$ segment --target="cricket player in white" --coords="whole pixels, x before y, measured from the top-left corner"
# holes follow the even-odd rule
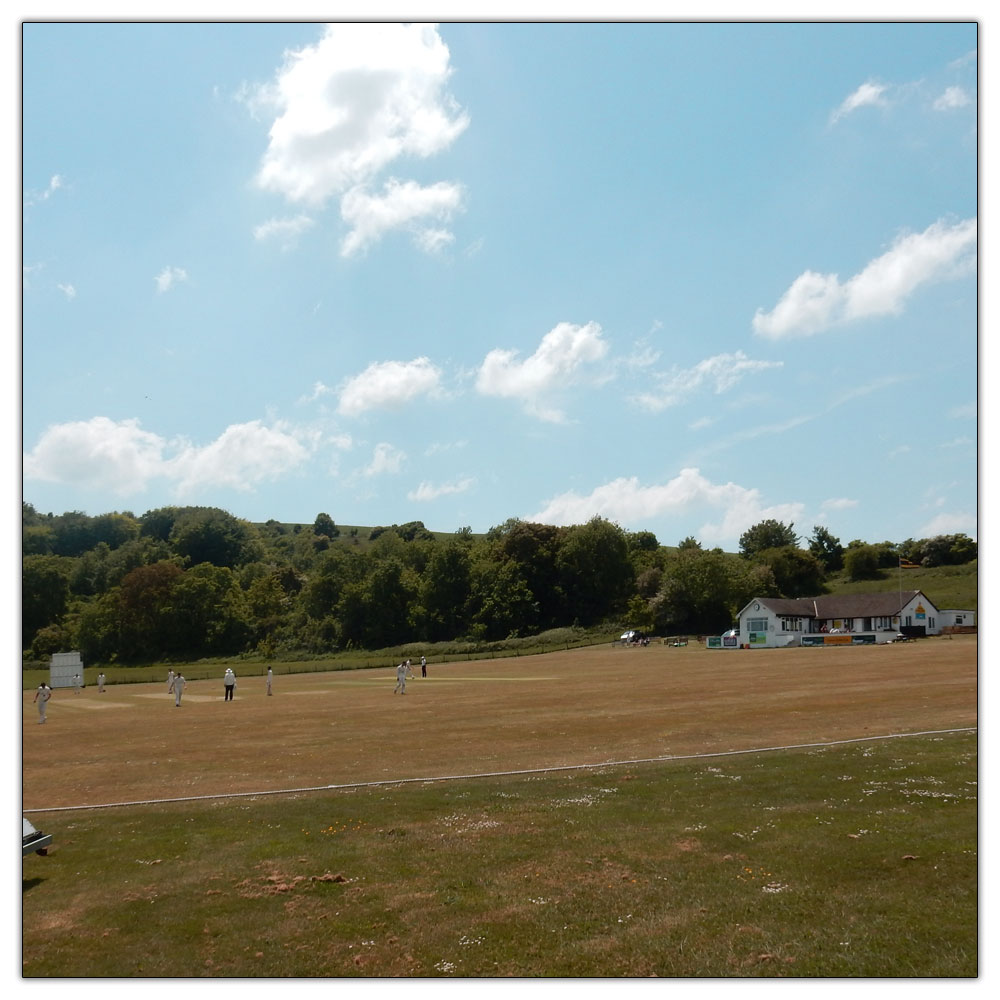
[[[397,683],[393,693],[398,693],[405,694],[405,686],[407,677],[412,678],[413,674],[410,670],[410,664],[408,660],[399,664],[396,669]]]
[[[97,681],[98,693],[104,693],[105,689],[105,676],[103,672],[98,674]]]
[[[182,694],[186,683],[182,673],[178,672],[173,678],[169,690],[172,690],[175,696],[175,707],[180,707]]]
[[[266,694],[271,697],[272,694],[272,690],[273,672],[271,667],[269,666],[267,671],[266,682]]]
[[[39,724],[46,723],[46,712],[47,704],[52,695],[52,689],[43,681],[37,689],[33,700],[38,703],[39,719]]]

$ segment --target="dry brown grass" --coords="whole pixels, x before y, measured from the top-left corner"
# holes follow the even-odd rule
[[[640,649],[597,647],[530,657],[429,665],[429,678],[408,681],[406,697],[393,694],[395,672],[385,669],[276,677],[274,697],[266,697],[262,677],[241,679],[234,703],[224,703],[221,678],[190,683],[178,710],[164,683],[110,686],[102,696],[95,689],[57,691],[49,706],[49,723],[39,727],[30,691],[23,696],[23,805],[25,810],[321,786],[334,784],[551,767],[850,739],[891,733],[975,726],[977,718],[977,647],[974,635],[875,647],[738,651],[653,646]]]

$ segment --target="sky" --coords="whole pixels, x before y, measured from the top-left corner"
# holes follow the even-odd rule
[[[513,517],[568,526],[599,515],[670,546],[687,537],[735,551],[744,530],[767,517],[792,523],[804,541],[819,524],[841,540],[896,541],[961,531],[977,539],[978,32],[976,23],[558,23],[25,23],[21,39],[22,497],[43,513],[145,511],[168,505],[214,505],[248,520],[310,523],[323,511],[344,526],[421,522],[434,531],[486,530]]]

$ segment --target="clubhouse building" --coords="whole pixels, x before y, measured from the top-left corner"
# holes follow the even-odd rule
[[[706,644],[711,648],[772,648],[785,646],[873,644],[891,642],[903,638],[937,635],[943,632],[974,630],[975,612],[967,610],[939,610],[933,602],[918,589],[869,594],[832,595],[792,599],[764,597],[754,598],[739,612],[738,635],[731,631],[719,637],[709,637]]]

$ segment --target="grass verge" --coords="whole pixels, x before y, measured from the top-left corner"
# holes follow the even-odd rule
[[[362,788],[351,791],[34,815],[35,825],[56,836],[48,858],[29,856],[23,863],[23,976],[30,977],[522,976],[801,977],[969,977],[977,975],[976,734],[953,733],[814,748],[539,775]]]

